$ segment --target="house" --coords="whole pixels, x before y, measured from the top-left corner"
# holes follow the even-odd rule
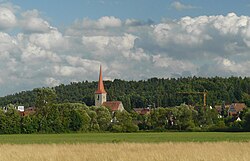
[[[104,106],[111,109],[112,112],[118,111],[122,111],[125,110],[121,101],[107,101],[106,96],[107,96],[107,92],[105,90],[102,77],[102,69],[100,65],[100,71],[99,76],[98,87],[96,91],[95,92],[95,106]]]
[[[141,115],[150,114],[150,108],[133,108],[133,110],[137,113]]]
[[[224,111],[222,110],[226,111],[224,112],[227,113],[228,116],[238,116],[240,112],[244,110],[244,108],[246,108],[248,107],[244,104],[246,103],[233,103],[230,105],[225,105],[224,108],[221,106],[216,105],[215,108],[218,112],[220,114]]]
[[[228,116],[237,116],[240,112],[244,110],[245,107],[246,109],[246,107],[245,103],[234,103],[232,104],[231,104],[228,110]]]
[[[115,111],[123,111],[124,109],[123,105],[121,101],[108,101],[106,102],[105,102],[101,105],[109,108],[112,109],[110,110],[114,112]]]
[[[25,109],[23,110],[25,111],[19,111],[20,115],[23,116],[31,115],[35,113],[36,111],[35,107],[29,107]]]

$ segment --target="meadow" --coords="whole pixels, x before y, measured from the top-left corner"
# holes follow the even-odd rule
[[[15,161],[74,161],[145,161],[227,161],[248,161],[250,157],[250,133],[211,133],[201,132],[197,133],[193,132],[164,132],[160,133],[86,133],[64,134],[38,134],[16,135],[0,135],[0,161],[4,161],[8,160]]]
[[[149,133],[143,132],[145,133],[81,133],[59,134],[22,134],[4,135],[0,135],[0,144],[65,144],[88,143],[118,143],[122,142],[137,143],[151,143],[172,142],[219,142],[223,141],[232,142],[250,142],[250,133],[244,132],[238,133],[216,132],[147,132]]]

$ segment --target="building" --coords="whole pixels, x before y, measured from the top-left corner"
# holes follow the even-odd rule
[[[151,111],[150,108],[133,108],[134,111],[139,114],[142,115],[150,114]]]
[[[106,101],[108,102],[104,102],[102,105],[109,108],[110,109],[112,110],[110,111],[114,111],[112,112],[117,111],[123,111],[124,109],[123,105],[121,101]]]
[[[228,116],[232,116],[237,117],[240,113],[242,111],[246,108],[247,108],[246,104],[244,103],[233,103],[230,105],[220,106],[219,105],[215,106],[215,108],[220,114],[223,113],[224,110],[227,115]]]
[[[107,101],[107,92],[105,91],[102,75],[102,69],[100,65],[100,71],[99,76],[98,87],[96,91],[95,92],[95,106],[104,106],[108,108],[113,112],[118,111],[123,111],[124,109],[123,105],[121,101]]]
[[[228,110],[228,115],[231,116],[238,116],[240,112],[244,110],[246,107],[245,103],[235,103],[231,104]]]
[[[105,91],[103,82],[102,77],[102,69],[100,65],[100,71],[99,75],[98,88],[95,92],[95,106],[101,106],[105,101],[106,103],[106,98],[107,92]]]
[[[29,107],[27,108],[23,111],[19,111],[20,115],[22,116],[26,116],[31,115],[36,113],[36,108],[34,107]]]

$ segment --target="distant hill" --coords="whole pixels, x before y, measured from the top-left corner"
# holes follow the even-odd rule
[[[210,105],[221,104],[224,100],[226,103],[239,102],[245,102],[249,107],[250,103],[250,78],[232,77],[227,78],[215,77],[211,78],[193,77],[189,77],[187,78],[177,78],[179,79],[172,78],[168,79],[152,78],[147,80],[133,81],[116,80],[112,81],[104,81],[105,88],[108,94],[107,97],[108,100],[118,100],[123,102],[124,106],[127,110],[137,107],[148,107],[146,106],[165,107],[174,106],[184,102],[187,104],[198,105],[202,105],[203,99],[202,95],[181,95],[177,92],[192,92],[190,91],[203,92],[205,89],[208,93],[207,100],[207,104]],[[90,105],[94,105],[94,93],[97,87],[97,82],[93,82],[83,81],[85,82],[71,83],[65,86],[64,84],[54,87],[57,95],[57,103],[68,102],[83,102],[90,106]],[[8,104],[24,105],[25,107],[34,106],[36,97],[36,88],[31,91],[25,91],[4,97],[0,97],[0,106],[4,106]]]

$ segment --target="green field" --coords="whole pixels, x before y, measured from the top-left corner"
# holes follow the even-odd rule
[[[47,144],[60,144],[67,143],[71,144],[78,143],[109,143],[124,142],[147,143],[171,142],[216,142],[220,141],[245,142],[250,142],[250,133],[228,133],[218,132],[220,133],[212,132],[162,132],[160,133],[87,133],[65,134],[30,134],[4,135],[0,135],[0,144]]]

